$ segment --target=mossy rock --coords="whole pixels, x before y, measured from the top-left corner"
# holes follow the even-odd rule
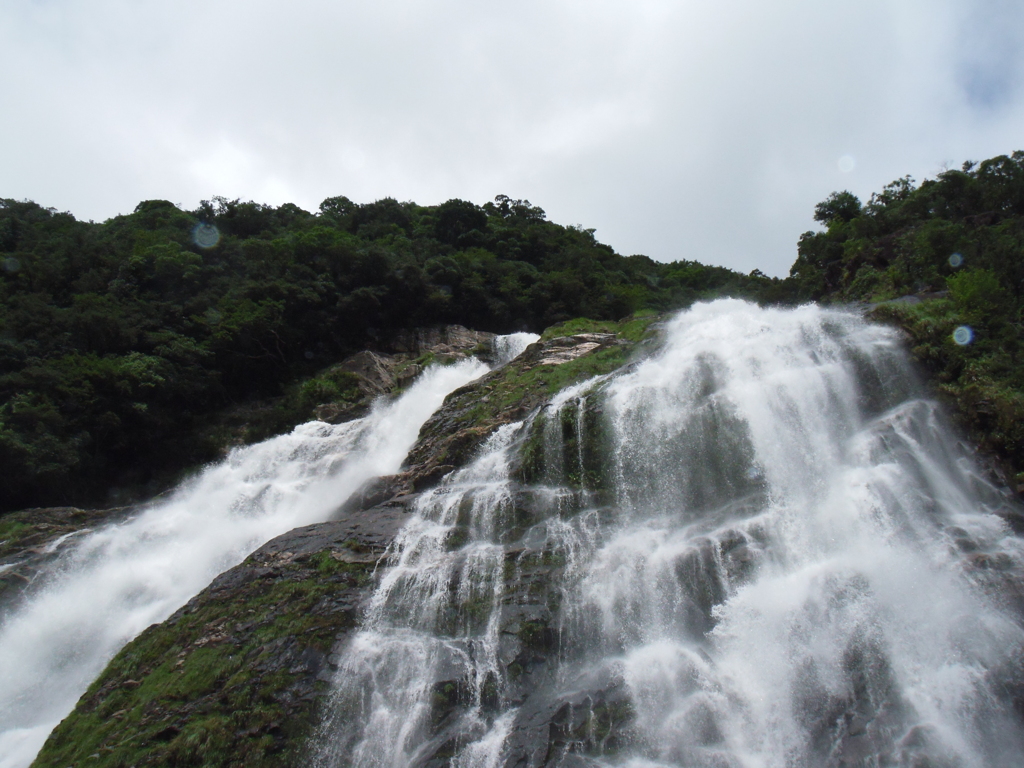
[[[912,356],[925,369],[935,394],[949,407],[954,421],[989,460],[990,467],[1000,482],[1011,486],[1018,495],[1024,490],[1024,483],[1016,481],[1018,476],[1024,477],[1024,367],[1017,343],[1007,343],[1006,334],[1016,335],[1017,331],[996,319],[989,323],[969,323],[972,330],[969,344],[958,344],[953,337],[954,331],[971,319],[952,298],[936,297],[914,302],[888,302],[872,307],[868,313],[873,320],[895,324],[906,332]]]
[[[556,326],[552,335],[546,331],[540,342],[534,344],[509,364],[450,394],[443,405],[422,428],[418,439],[406,461],[414,476],[429,479],[415,484],[418,490],[441,479],[437,467],[459,467],[473,459],[482,443],[501,425],[524,419],[565,387],[615,371],[631,360],[639,344],[654,337],[658,315],[647,314],[628,318],[620,322],[598,322],[582,319]],[[554,363],[552,350],[558,350],[560,362]]]
[[[296,530],[270,542],[238,566],[221,575],[210,586],[163,623],[153,625],[123,648],[79,701],[74,711],[53,731],[33,765],[65,768],[72,765],[109,766],[289,766],[302,763],[307,738],[314,729],[333,668],[332,650],[357,626],[363,603],[372,588],[376,564],[404,519],[404,508],[391,506]]]

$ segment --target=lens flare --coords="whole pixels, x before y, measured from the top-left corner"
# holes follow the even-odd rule
[[[964,325],[956,328],[953,334],[953,339],[956,344],[963,346],[970,344],[973,340],[973,330],[968,326]]]
[[[844,155],[838,159],[837,165],[840,171],[844,173],[852,172],[856,166],[856,159],[850,155]]]
[[[192,232],[192,239],[196,246],[205,249],[209,249],[215,247],[219,242],[221,236],[217,227],[211,224],[201,222],[195,226]]]
[[[955,252],[949,257],[948,261],[949,265],[953,268],[958,268],[963,265],[964,258],[959,252]]]
[[[3,268],[5,272],[12,273],[17,272],[20,268],[20,261],[13,257],[8,257],[3,259]]]

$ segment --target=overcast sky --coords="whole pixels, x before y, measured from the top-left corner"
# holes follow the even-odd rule
[[[686,259],[786,275],[800,233],[813,227],[813,205],[834,190],[848,188],[864,198],[898,176],[931,177],[944,168],[1024,148],[1024,3],[1020,0],[634,0],[626,1],[350,0],[1,0],[0,13],[0,197],[28,199],[98,221],[129,211],[142,199],[165,198],[189,208],[214,195],[315,209],[323,198],[341,194],[363,203],[387,196],[431,205],[456,197],[482,204],[500,193],[533,201],[558,223],[584,225],[622,254],[644,253],[660,261]]]

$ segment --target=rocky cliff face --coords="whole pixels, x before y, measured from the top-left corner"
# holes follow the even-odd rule
[[[305,764],[307,738],[327,709],[326,696],[335,665],[386,565],[382,558],[420,491],[437,483],[445,474],[469,462],[487,436],[502,425],[538,412],[554,392],[573,382],[610,372],[627,362],[649,330],[653,317],[621,325],[607,324],[595,329],[557,329],[508,365],[453,393],[422,430],[401,474],[372,481],[326,523],[301,528],[273,540],[217,580],[164,623],[149,628],[120,652],[49,738],[34,766],[246,765],[281,766]],[[538,543],[522,539],[508,543],[506,557],[512,579],[502,605],[503,661],[513,682],[510,694],[523,703],[524,714],[511,737],[512,765],[544,765],[569,752],[606,751],[628,736],[629,708],[617,679],[594,679],[565,701],[551,701],[538,694],[550,678],[559,645],[557,584],[565,563]],[[455,744],[446,742],[445,728],[464,703],[465,680],[436,680],[436,748],[427,763],[441,765]],[[342,364],[366,380],[367,389],[387,387],[401,379],[400,363],[376,353],[365,353]],[[489,340],[470,332],[459,331],[443,340],[455,357]],[[519,499],[524,521],[537,513],[528,493]],[[540,471],[524,465],[521,474]]]
[[[588,558],[586,538],[618,524],[623,488],[641,498],[658,493],[656,476],[642,473],[623,487],[607,469],[631,476],[642,463],[609,463],[611,436],[623,425],[602,412],[612,402],[572,384],[628,366],[650,337],[651,319],[625,324],[569,325],[551,331],[513,362],[452,393],[423,428],[400,473],[373,479],[336,510],[332,521],[281,535],[222,576],[167,621],[150,628],[120,652],[44,746],[36,765],[347,766],[353,745],[370,744],[371,755],[399,742],[380,724],[396,712],[410,721],[416,749],[396,762],[418,768],[460,768],[483,734],[496,734],[503,768],[578,768],[605,765],[619,753],[654,754],[667,739],[651,735],[652,708],[660,710],[664,700],[627,694],[631,671],[622,666],[624,639],[602,631],[600,609],[577,598]],[[771,538],[755,513],[764,507],[768,486],[727,415],[701,421],[694,440],[682,441],[665,460],[713,480],[708,487],[687,487],[696,508],[713,510],[715,531],[700,528],[660,571],[618,569],[596,589],[606,595],[618,580],[673,581],[673,619],[702,637],[715,626],[728,590],[757,571]],[[808,698],[807,715],[817,720],[813,759],[797,758],[799,765],[893,762],[878,729],[890,722],[877,716],[861,656],[845,654],[834,667],[853,679],[849,698]],[[968,524],[948,528],[937,550],[961,558],[971,581],[1017,614],[1023,602],[1016,559],[974,539],[979,530]],[[666,758],[679,764],[732,765],[739,759],[717,749],[725,739],[711,710],[687,708],[683,746]],[[724,666],[698,646],[675,677],[652,665],[665,687],[684,687]],[[997,684],[1008,711],[1020,713],[1019,667],[1014,659]],[[916,725],[900,743],[900,764],[939,764],[917,753],[928,746]],[[652,447],[647,410],[640,409],[628,455],[644,456]],[[665,377],[690,387],[696,400],[710,397],[700,365]],[[988,510],[1019,532],[1021,513],[992,488]],[[366,354],[350,372],[371,378],[387,366]],[[400,667],[403,645],[416,675],[380,674]],[[883,663],[876,684],[887,698],[892,679]],[[484,523],[478,499],[499,500]],[[758,659],[790,658],[783,645]],[[639,543],[644,557],[660,545],[646,538]],[[416,696],[388,698],[403,683]],[[670,398],[664,413],[690,412]],[[406,619],[427,604],[423,625]],[[395,591],[374,590],[394,577]],[[622,621],[640,630],[630,612]],[[412,565],[403,576],[405,553]],[[414,700],[416,707],[389,705]]]
[[[122,507],[100,510],[85,510],[73,507],[26,509],[5,515],[0,519],[0,611],[8,602],[17,598],[47,564],[59,557],[62,552],[72,545],[77,537],[95,528],[131,516],[139,507]]]
[[[448,363],[474,355],[489,362],[494,334],[470,330],[458,325],[437,328],[417,328],[401,332],[384,347],[373,350],[365,350],[349,357],[326,371],[327,376],[340,373],[352,376],[359,394],[347,401],[325,403],[314,409],[314,417],[332,424],[361,416],[376,397],[390,394],[407,386],[431,363]]]

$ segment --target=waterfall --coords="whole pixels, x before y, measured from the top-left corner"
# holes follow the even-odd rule
[[[511,334],[495,337],[493,341],[493,354],[496,364],[500,366],[506,364],[517,357],[531,344],[538,341],[540,337],[536,334],[525,332],[518,332]]]
[[[427,766],[470,768],[603,765],[756,768],[800,766],[1016,766],[1024,749],[1019,709],[1024,701],[1024,550],[1009,524],[1022,519],[1016,506],[985,480],[916,381],[895,330],[867,323],[854,314],[808,306],[782,310],[725,300],[695,306],[667,323],[659,350],[617,373],[570,387],[525,422],[501,426],[472,462],[423,495],[384,563],[362,629],[349,641],[334,683],[330,712],[311,748],[316,768]]]
[[[325,751],[318,761],[332,763],[344,758],[359,766],[394,766],[415,763],[428,738],[433,696],[464,698],[472,702],[459,727],[471,732],[487,730],[482,710],[501,688],[504,673],[497,659],[499,603],[504,582],[505,551],[495,537],[511,504],[507,450],[522,426],[521,422],[500,427],[486,445],[482,457],[418,500],[414,517],[400,532],[389,558],[387,571],[372,600],[364,626],[354,639],[344,659],[332,715],[322,730],[327,734]],[[487,755],[495,751],[482,744],[477,751]]]
[[[423,424],[448,394],[488,370],[481,362],[468,360],[450,366],[429,368],[401,397],[389,402],[378,401],[367,417],[335,426],[315,421],[259,444],[233,450],[224,462],[211,466],[168,498],[126,521],[88,533],[33,584],[19,604],[0,618],[0,768],[22,768],[30,763],[55,725],[63,718],[117,650],[151,623],[162,621],[220,573],[233,566],[266,541],[296,527],[324,520],[368,479],[397,472]]]

